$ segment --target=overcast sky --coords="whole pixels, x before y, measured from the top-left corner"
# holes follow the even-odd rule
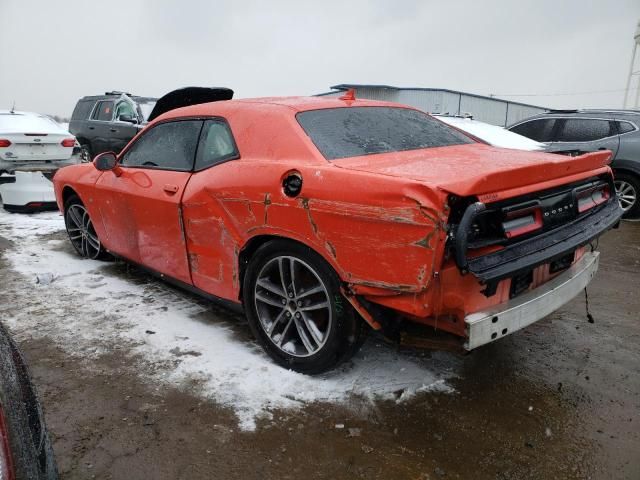
[[[481,94],[513,95],[541,95],[577,93],[581,95],[511,96],[505,98],[548,107],[621,107],[633,44],[633,35],[640,16],[640,0],[564,1],[560,0],[502,1],[456,0],[442,1],[299,1],[115,0],[92,2],[80,0],[0,0],[0,108],[9,108],[15,100],[17,109],[69,116],[79,97],[116,89],[153,97],[182,86],[225,86],[234,89],[237,97],[314,94],[327,91],[332,84],[361,83],[445,88]]]

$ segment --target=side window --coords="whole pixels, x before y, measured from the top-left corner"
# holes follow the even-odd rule
[[[141,136],[125,154],[121,161],[121,166],[142,167],[171,170],[186,171],[192,171],[198,139],[203,122],[198,120],[188,120],[163,123],[153,127]]]
[[[619,121],[617,122],[618,132],[620,134],[628,133],[635,130],[635,127],[629,122],[623,121]]]
[[[536,141],[543,142],[548,142],[552,140],[552,134],[556,120],[551,118],[547,119],[538,119],[523,123],[510,129],[515,133],[522,135]]]
[[[122,101],[117,104],[115,117],[118,121],[122,115],[128,116],[133,118],[137,118],[137,116],[132,105],[126,101]]]
[[[201,170],[234,158],[239,156],[237,148],[230,129],[226,122],[219,120],[207,120],[204,125],[197,154],[195,168],[197,170]]]
[[[556,141],[563,142],[580,142],[593,141],[614,135],[613,127],[613,122],[609,122],[608,120],[586,119],[573,118],[564,120],[557,137]]]
[[[91,112],[94,102],[90,100],[80,100],[76,106],[72,114],[72,120],[87,120]]]
[[[93,113],[92,118],[94,120],[104,121],[108,121],[112,120],[113,116],[113,112],[114,102],[112,101],[100,101],[96,107]]]

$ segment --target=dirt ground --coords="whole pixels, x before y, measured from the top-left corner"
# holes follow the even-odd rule
[[[640,479],[640,223],[624,223],[619,230],[608,233],[600,242],[601,268],[589,289],[589,306],[596,323],[587,323],[584,296],[580,296],[558,312],[532,326],[467,355],[400,352],[401,357],[441,361],[444,355],[453,367],[453,377],[446,382],[456,391],[424,391],[402,402],[391,399],[308,403],[298,409],[274,409],[272,418],[258,420],[255,432],[240,429],[233,408],[198,394],[197,385],[170,386],[145,373],[156,368],[152,360],[139,358],[125,345],[87,354],[87,362],[47,335],[47,324],[39,334],[8,322],[27,358],[43,404],[62,479],[314,479],[426,479],[449,478],[476,479]],[[27,309],[30,316],[42,316],[57,308],[56,322],[66,322],[83,303],[68,296],[68,312],[33,293],[23,299],[18,292],[33,290],[32,280],[17,272],[8,259],[22,248],[19,242],[0,238],[0,280],[0,319],[10,318]],[[163,289],[161,282],[120,264],[112,264],[105,274]],[[238,315],[212,308],[210,318],[234,325],[235,340],[253,346]],[[161,308],[174,297],[159,296],[147,308]],[[52,237],[42,235],[42,248],[47,248]],[[185,294],[185,302],[202,302]]]

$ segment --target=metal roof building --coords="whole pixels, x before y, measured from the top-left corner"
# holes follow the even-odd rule
[[[384,85],[344,84],[340,84],[330,87],[333,91],[319,94],[319,96],[340,96],[345,91],[352,88],[356,90],[356,97],[377,100],[389,101],[408,105],[430,113],[457,115],[472,115],[474,119],[491,124],[502,126],[510,125],[518,121],[550,110],[548,108],[468,93],[446,89],[428,88],[406,88]]]

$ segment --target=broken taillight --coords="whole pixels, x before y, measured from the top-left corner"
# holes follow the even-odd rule
[[[578,210],[579,214],[591,209],[607,201],[610,197],[610,193],[609,186],[605,184],[601,184],[587,188],[581,191],[576,191],[576,195]]]
[[[540,207],[536,201],[534,205],[506,212],[506,218],[502,223],[502,227],[507,238],[511,238],[533,232],[543,227],[542,212]]]

